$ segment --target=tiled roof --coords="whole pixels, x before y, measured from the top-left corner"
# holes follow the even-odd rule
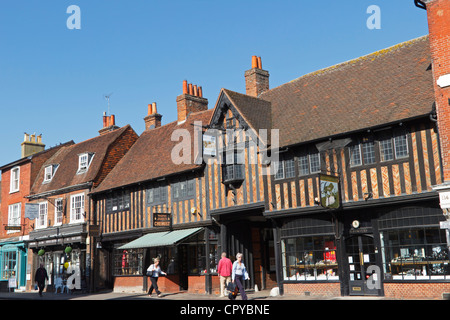
[[[123,186],[131,185],[136,183],[155,179],[177,173],[196,169],[201,166],[194,164],[194,158],[195,152],[193,149],[194,129],[193,125],[195,121],[201,121],[203,126],[209,124],[213,109],[200,112],[192,113],[184,123],[178,125],[176,121],[157,128],[144,131],[135,143],[104,180],[93,192],[95,193]],[[185,164],[177,164],[173,162],[171,156],[173,148],[180,144],[181,139],[178,141],[171,141],[172,133],[178,129],[187,130],[191,137],[191,163]]]
[[[286,146],[365,129],[426,115],[431,112],[434,100],[434,96],[428,36],[424,36],[359,58],[308,74],[261,94],[259,98],[272,103],[272,128],[280,130],[280,146]],[[254,107],[254,112],[258,112],[258,108]]]
[[[59,150],[49,159],[45,163],[41,168],[31,190],[31,195],[39,194],[94,181],[98,174],[109,147],[115,141],[131,126],[127,125],[123,127],[110,132],[87,140],[79,143],[64,147]],[[83,153],[95,153],[88,169],[85,173],[77,174],[79,162],[79,155]],[[47,183],[43,183],[44,179],[45,167],[49,165],[56,165],[57,163],[59,166],[51,181]]]

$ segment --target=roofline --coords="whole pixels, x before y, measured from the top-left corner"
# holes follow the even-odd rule
[[[62,147],[70,143],[73,143],[74,145],[74,141],[72,140],[67,142],[66,142],[52,147],[48,149],[43,150],[39,152],[20,159],[14,161],[8,164],[4,165],[0,167],[0,171],[2,171],[7,168],[8,168],[27,162],[27,160],[32,160],[32,158],[39,155],[47,152],[59,147]]]
[[[342,62],[320,69],[310,72],[292,80],[288,82],[282,84],[277,87],[271,89],[260,94],[260,98],[264,99],[264,96],[274,90],[290,84],[299,80],[306,77],[322,74],[331,71],[335,70],[340,67],[346,66],[361,61],[359,60],[364,60],[374,56],[378,57],[382,54],[386,54],[392,51],[401,47],[407,46],[415,42],[428,38],[428,34],[419,37],[402,42],[383,49],[378,50],[362,56]]]
[[[44,192],[37,194],[29,195],[24,197],[30,200],[34,200],[47,197],[52,196],[57,194],[66,193],[73,191],[89,188],[93,185],[93,181],[89,181],[87,182],[62,188]]]

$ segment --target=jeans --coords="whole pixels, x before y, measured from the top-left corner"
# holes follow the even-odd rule
[[[155,292],[159,295],[161,293],[158,288],[157,281],[158,281],[158,277],[150,277],[151,283],[151,285],[148,292],[149,295],[152,294],[153,290],[155,290]]]
[[[245,292],[244,285],[244,276],[242,275],[235,275],[235,281],[237,286],[238,286],[240,294],[241,294],[242,300],[247,300],[247,296]]]

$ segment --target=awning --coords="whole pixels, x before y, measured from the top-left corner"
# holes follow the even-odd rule
[[[120,247],[117,249],[129,249],[144,248],[175,245],[177,244],[186,238],[204,229],[200,227],[198,228],[193,228],[181,230],[169,231],[153,233],[147,234]]]

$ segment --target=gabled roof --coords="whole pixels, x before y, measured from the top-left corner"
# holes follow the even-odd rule
[[[272,129],[280,129],[280,146],[287,146],[366,129],[428,115],[432,110],[434,95],[428,36],[424,36],[365,56],[308,74],[261,94],[258,98],[270,102],[272,110],[271,115]],[[263,115],[259,113],[257,123]],[[250,108],[257,111],[258,107],[255,106]]]
[[[144,131],[135,143],[99,186],[92,191],[95,193],[156,179],[183,172],[200,168],[202,166],[194,163],[194,157],[196,153],[193,149],[194,143],[194,121],[201,121],[203,126],[209,124],[213,109],[200,112],[192,113],[184,123],[178,125],[176,121],[157,128]],[[191,162],[186,164],[177,164],[173,162],[171,157],[173,148],[180,144],[181,139],[178,141],[171,141],[172,134],[176,129],[187,130],[191,138]]]
[[[39,194],[70,187],[94,181],[98,174],[109,147],[114,142],[131,126],[127,125],[123,127],[110,132],[87,140],[70,146],[63,147],[49,159],[43,165],[31,189],[31,195]],[[93,154],[92,160],[88,169],[85,173],[77,174],[79,162],[79,155],[85,153],[89,153]],[[45,167],[49,165],[59,165],[55,174],[50,182],[43,183],[44,179]]]

